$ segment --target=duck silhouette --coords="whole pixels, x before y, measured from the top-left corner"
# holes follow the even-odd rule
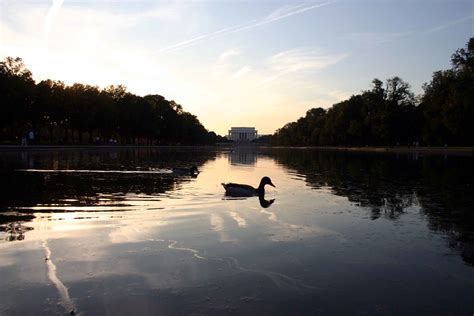
[[[246,184],[228,183],[222,183],[223,186],[226,192],[224,193],[228,196],[237,197],[245,197],[256,196],[263,197],[265,194],[265,185],[269,185],[275,187],[270,178],[266,176],[261,179],[258,189]]]
[[[199,172],[198,168],[194,165],[189,168],[172,168],[172,174],[176,176],[192,176],[194,177],[198,175],[199,173]]]

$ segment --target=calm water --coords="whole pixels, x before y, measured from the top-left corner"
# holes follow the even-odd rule
[[[43,152],[0,152],[0,170],[2,185],[0,196],[0,315],[51,314],[63,315],[73,311],[84,315],[284,314],[399,315],[403,314],[446,315],[472,315],[474,308],[474,214],[473,161],[472,157],[457,157],[374,154],[354,154],[305,150],[236,150],[232,151],[149,149],[127,149]],[[277,189],[268,187],[265,198],[229,199],[225,197],[221,182],[240,182],[257,185],[262,176],[270,176]],[[202,171],[197,178],[169,174],[170,167],[190,166],[194,164]]]

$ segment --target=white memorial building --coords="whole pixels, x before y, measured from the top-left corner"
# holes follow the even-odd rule
[[[231,127],[228,134],[228,139],[237,142],[248,142],[252,141],[258,137],[257,131],[256,131],[254,127]]]

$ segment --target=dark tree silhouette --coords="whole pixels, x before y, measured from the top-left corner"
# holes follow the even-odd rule
[[[60,144],[93,144],[114,143],[147,145],[158,144],[211,144],[223,138],[206,130],[197,117],[185,111],[182,106],[174,101],[169,101],[159,95],[136,96],[126,90],[124,85],[110,86],[103,89],[85,84],[77,83],[66,87],[62,81],[45,80],[35,84],[31,73],[20,58],[7,57],[0,64],[0,141],[4,143],[19,143],[19,139],[32,129],[41,143]]]
[[[424,85],[424,94],[420,106],[424,120],[422,136],[423,140],[428,144],[439,145],[445,144],[460,145],[474,145],[474,127],[472,123],[474,118],[474,38],[471,38],[468,43],[466,49],[459,49],[452,56],[451,60],[453,67],[448,70],[435,72],[431,82]]]
[[[353,95],[349,99],[336,104],[327,110],[316,108],[307,111],[306,116],[287,124],[276,132],[272,138],[272,143],[276,145],[305,146],[309,145],[324,146],[388,146],[420,144],[425,145],[450,145],[473,146],[474,127],[472,123],[474,119],[474,38],[470,38],[466,48],[457,50],[451,58],[453,69],[435,72],[431,82],[424,85],[424,95],[420,97],[418,103],[408,83],[396,76],[388,79],[385,84],[377,78],[372,81],[372,90],[364,91],[359,95]]]
[[[1,102],[0,109],[0,137],[3,139],[12,139],[19,138],[26,133],[29,127],[28,113],[31,108],[33,100],[34,83],[31,72],[25,66],[21,58],[6,57],[0,64],[0,98]]]

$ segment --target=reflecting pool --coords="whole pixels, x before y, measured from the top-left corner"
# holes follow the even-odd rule
[[[189,314],[314,315],[338,314],[343,315],[472,315],[474,311],[474,196],[473,157],[402,154],[369,154],[301,149],[238,149],[220,150],[197,148],[115,148],[99,149],[43,151],[0,151],[1,193],[0,198],[0,315],[80,314],[85,315],[185,315]],[[221,183],[234,182],[257,186],[262,176],[269,176],[277,188],[267,186],[265,197],[233,198],[225,196]],[[194,165],[201,171],[197,176],[172,173],[174,167],[189,168]]]

